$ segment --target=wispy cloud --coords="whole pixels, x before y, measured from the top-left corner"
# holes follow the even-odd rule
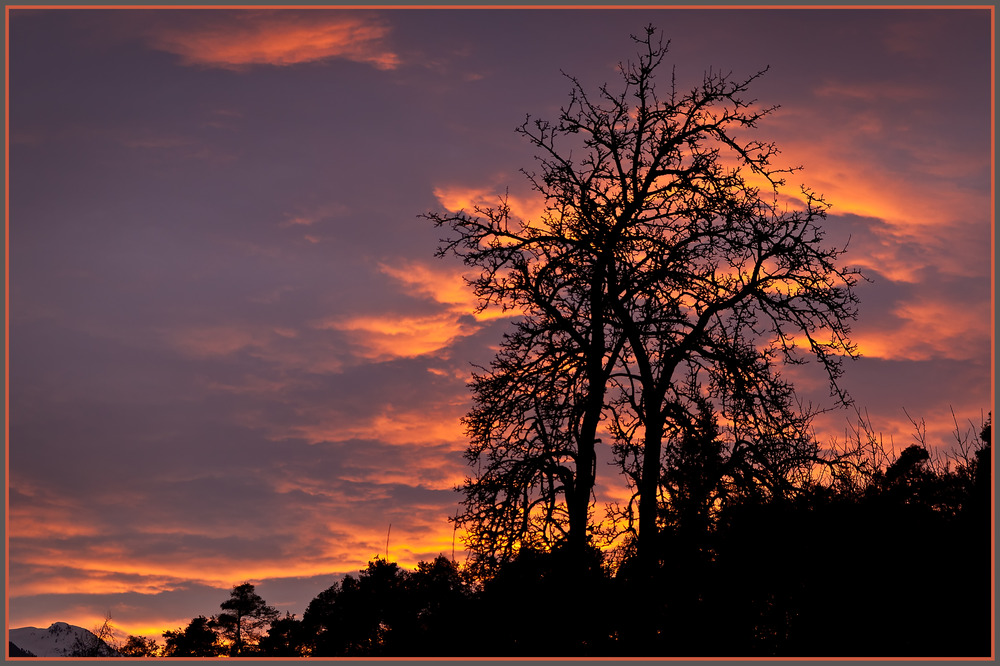
[[[459,320],[451,313],[446,313],[415,316],[404,316],[388,313],[384,315],[369,315],[337,317],[318,323],[317,328],[344,331],[360,356],[372,360],[383,360],[402,357],[412,357],[435,353],[443,349],[458,336],[469,335],[477,330],[475,326]]]
[[[180,55],[184,64],[231,69],[241,69],[257,65],[287,66],[336,58],[370,65],[379,69],[390,70],[399,66],[400,58],[385,44],[390,28],[376,17],[349,13],[321,11],[294,12],[267,10],[239,10],[226,13],[223,17],[200,21],[198,25],[164,28],[154,32],[151,41],[152,48]]]
[[[177,349],[187,355],[198,358],[203,358],[229,355],[241,350],[263,346],[272,337],[272,331],[266,330],[258,326],[254,327],[234,324],[224,324],[222,325],[192,326],[170,330],[164,334]]]
[[[296,208],[294,212],[289,212],[284,215],[284,219],[280,222],[279,226],[284,227],[288,227],[301,226],[310,227],[323,220],[345,215],[349,212],[349,208],[343,204],[336,202],[332,202],[323,205],[304,208]]]
[[[878,322],[878,328],[864,327],[853,336],[863,355],[891,360],[923,361],[937,359],[972,361],[983,358],[988,352],[990,344],[988,324],[991,312],[977,307],[972,303],[949,299],[943,294],[923,294],[911,296],[895,305],[891,310],[891,317]]]
[[[814,93],[817,97],[838,100],[861,100],[867,102],[882,102],[886,101],[907,102],[928,98],[932,93],[924,87],[888,82],[847,82],[830,80],[825,82],[814,89]]]
[[[310,443],[347,441],[353,439],[369,439],[399,446],[410,446],[423,442],[447,442],[454,445],[458,451],[464,446],[464,427],[459,423],[465,407],[450,404],[433,406],[428,409],[388,404],[376,413],[361,419],[348,419],[342,415],[314,413],[312,419],[305,419],[281,435],[301,438]],[[427,462],[414,461],[412,463],[436,469],[442,462],[432,455]],[[399,470],[404,473],[401,482],[413,481],[415,469]],[[373,469],[368,471],[385,476],[389,471],[382,464],[378,470]]]
[[[413,260],[399,260],[378,263],[378,271],[392,278],[406,295],[432,304],[429,310],[425,304],[419,314],[390,310],[377,313],[343,315],[327,318],[315,323],[315,328],[343,332],[359,356],[372,361],[432,355],[447,357],[447,348],[457,340],[475,334],[486,321],[515,316],[516,312],[494,307],[476,313],[478,300],[473,291],[466,283],[461,270],[451,265],[437,264]]]

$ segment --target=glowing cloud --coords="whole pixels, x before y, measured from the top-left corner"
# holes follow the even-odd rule
[[[415,261],[402,261],[391,265],[384,263],[379,264],[379,270],[402,283],[409,288],[410,293],[417,296],[428,297],[441,304],[462,306],[472,310],[476,305],[476,298],[465,282],[461,274],[443,266],[432,267]]]
[[[9,491],[11,500],[9,511],[9,521],[19,538],[42,539],[53,537],[65,539],[72,537],[98,535],[99,529],[94,526],[74,519],[70,516],[75,506],[73,500],[59,495],[56,491],[44,488],[39,484],[21,480],[16,485],[12,484]]]
[[[358,349],[361,356],[370,360],[420,356],[437,352],[448,346],[456,337],[470,335],[478,329],[460,320],[450,313],[419,316],[380,315],[370,316],[357,316],[334,319],[319,323],[317,328],[330,329],[347,332],[351,341]]]
[[[955,237],[967,235],[971,221],[989,221],[989,152],[985,143],[980,151],[972,140],[960,145],[935,135],[936,116],[944,113],[933,106],[940,93],[933,89],[888,82],[846,83],[828,80],[813,88],[813,98],[781,109],[770,118],[766,130],[781,148],[783,163],[805,166],[805,170],[789,179],[789,186],[803,181],[833,203],[832,214],[852,214],[885,222],[878,231],[887,246],[904,241],[934,247],[933,262],[952,274],[970,276],[968,262],[953,260],[945,250],[954,247]],[[914,281],[913,271],[920,268],[893,259],[891,250],[873,258],[883,274],[891,270],[899,280]],[[929,107],[923,120],[899,123],[899,111],[918,102]]]
[[[255,65],[286,66],[338,58],[371,65],[385,71],[399,66],[399,57],[383,44],[390,28],[379,20],[354,14],[319,12],[240,11],[225,15],[226,19],[184,28],[171,27],[154,34],[151,44],[154,48],[179,55],[184,64],[231,69],[240,69]]]
[[[360,356],[369,360],[383,360],[430,355],[440,353],[456,340],[473,334],[479,330],[479,323],[500,318],[517,316],[517,312],[492,306],[481,312],[475,312],[478,300],[470,287],[465,283],[462,272],[453,267],[438,265],[431,266],[417,261],[396,261],[391,264],[384,262],[378,265],[379,271],[399,282],[407,295],[433,301],[441,311],[417,315],[390,312],[330,318],[314,324],[315,328],[345,332]]]
[[[288,430],[280,432],[280,437],[300,437],[310,443],[347,441],[353,439],[371,439],[399,446],[408,446],[418,442],[445,442],[453,445],[456,450],[464,448],[465,437],[464,426],[459,422],[464,410],[464,404],[460,406],[450,405],[432,408],[429,412],[423,409],[415,410],[389,405],[369,418],[349,423],[335,415],[317,419],[314,423],[295,425]],[[441,460],[433,459],[427,464],[436,469]],[[385,469],[380,467],[383,482]],[[403,480],[413,482],[412,475]],[[420,460],[410,464],[423,464]]]
[[[463,210],[471,214],[476,207],[485,208],[496,208],[500,203],[500,190],[495,187],[471,187],[460,185],[447,185],[434,188],[434,195],[445,209],[455,212]],[[513,216],[525,220],[538,221],[545,209],[543,202],[539,196],[508,193],[506,197]]]
[[[898,304],[892,312],[902,323],[894,330],[888,330],[884,327],[872,332],[858,331],[854,338],[864,356],[893,360],[905,360],[918,361],[936,359],[971,361],[981,358],[989,350],[988,327],[990,312],[971,309],[965,304],[926,297]]]
[[[429,298],[440,304],[449,306],[456,315],[471,314],[478,321],[482,321],[515,316],[517,312],[490,306],[481,312],[474,312],[478,305],[478,300],[471,287],[466,284],[463,272],[447,266],[439,265],[431,266],[415,261],[400,261],[393,265],[379,264],[380,271],[402,283],[408,290],[411,295]]]

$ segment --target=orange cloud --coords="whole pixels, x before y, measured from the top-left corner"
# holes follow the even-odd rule
[[[298,545],[292,558],[284,549],[263,557],[248,552],[184,547],[184,537],[196,534],[187,526],[176,532],[149,524],[146,534],[171,542],[171,546],[160,553],[154,550],[133,551],[129,546],[110,539],[91,538],[75,540],[71,559],[62,548],[49,546],[45,540],[12,535],[12,545],[19,554],[19,566],[14,582],[18,597],[79,594],[104,595],[127,593],[154,595],[185,589],[193,585],[225,589],[244,580],[257,582],[272,579],[326,575],[337,572],[355,572],[365,566],[371,557],[385,553],[386,529],[392,523],[389,556],[407,569],[443,553],[450,554],[454,537],[460,552],[462,542],[442,517],[441,494],[411,494],[403,506],[389,501],[393,492],[386,484],[414,487],[421,470],[412,470],[411,475],[371,485],[364,498],[352,497],[357,506],[374,503],[385,508],[355,512],[328,511],[328,504],[320,501],[313,510],[290,516],[283,535],[270,535]],[[114,610],[115,625],[126,633],[158,637],[164,629],[183,626],[191,617],[175,618],[117,604]],[[86,627],[101,623],[104,610],[85,604],[64,607],[57,619]],[[215,527],[202,535],[224,540],[228,536],[246,537],[241,528]],[[304,490],[294,477],[284,484],[279,477],[276,489],[279,493]],[[47,627],[53,617],[22,617],[18,623]],[[448,490],[459,478],[461,462],[457,462],[441,490]],[[324,485],[318,494],[327,496],[332,491]]]
[[[301,438],[311,444],[323,442],[340,442],[356,439],[376,440],[395,446],[408,446],[431,443],[448,445],[449,450],[459,451],[464,449],[466,441],[465,430],[460,420],[469,406],[463,389],[461,393],[449,399],[444,399],[433,405],[410,408],[389,404],[370,416],[351,415],[346,417],[321,406],[315,409],[303,407],[299,409],[297,422],[290,425],[276,425],[256,413],[248,412],[242,415],[242,424],[248,427],[265,430],[271,439]],[[433,456],[429,464],[436,467],[441,462]]]
[[[100,532],[96,527],[74,519],[72,515],[76,506],[75,502],[40,486],[20,480],[17,484],[11,484],[10,496],[19,495],[24,501],[9,502],[9,520],[11,531],[20,537],[41,539],[50,538],[65,538],[83,536],[95,536]]]
[[[923,361],[936,360],[975,361],[984,357],[990,348],[989,310],[971,308],[968,304],[949,301],[942,296],[922,295],[900,303],[890,310],[895,319],[865,326],[857,324],[849,337],[857,346],[862,357],[897,361]],[[809,340],[803,334],[793,334],[788,336],[797,347],[804,350],[809,348]],[[801,387],[811,381],[808,377],[796,377],[796,385]],[[814,338],[824,340],[828,338],[828,331],[815,333]],[[865,313],[863,307],[860,322],[865,324]],[[825,384],[817,378],[817,387]]]
[[[379,270],[409,287],[410,293],[419,296],[428,297],[441,304],[464,306],[470,310],[476,306],[477,299],[462,277],[462,273],[440,264],[434,267],[428,266],[415,261],[404,261],[393,264],[379,263]]]
[[[224,557],[216,552],[186,552],[179,558],[175,552],[159,556],[138,554],[100,542],[93,542],[80,548],[69,562],[62,550],[24,547],[21,562],[29,571],[17,582],[18,597],[42,594],[112,594],[126,592],[154,594],[193,584],[225,588],[243,580],[312,576],[359,568],[367,562],[367,558],[384,548],[385,526],[365,527],[345,520],[344,524],[327,521],[328,535],[315,537],[307,553],[291,558],[281,554],[268,558],[227,553]],[[410,530],[411,550],[437,555],[436,544],[444,539],[444,532],[450,544],[451,528],[439,517],[439,505],[418,503],[404,507],[407,515],[394,524],[393,533],[401,536]],[[322,521],[317,514],[300,526],[302,534],[315,534]],[[339,535],[346,531],[352,535],[348,542]],[[382,546],[375,550],[371,546],[380,542]],[[213,536],[226,536],[224,531]]]
[[[850,262],[863,268],[872,268],[895,281],[919,282],[921,271],[931,259],[939,270],[958,276],[981,276],[982,266],[967,261],[964,245],[971,231],[989,222],[990,208],[988,182],[989,153],[969,154],[930,135],[915,136],[918,130],[899,126],[886,108],[880,106],[875,89],[826,84],[816,92],[831,108],[790,108],[777,111],[763,131],[778,142],[782,163],[805,166],[803,171],[788,178],[790,188],[803,181],[833,204],[831,212],[879,219],[885,224],[876,231],[884,241],[880,246],[851,245]],[[904,258],[896,251],[900,242],[911,243],[928,250],[927,261],[915,263],[912,256]],[[902,88],[881,93],[911,100],[921,91]],[[895,104],[911,103],[895,99]],[[836,100],[847,100],[842,106]]]
[[[461,270],[441,264],[431,266],[415,261],[400,261],[391,266],[384,263],[379,264],[380,271],[402,283],[412,295],[429,298],[440,304],[449,306],[456,315],[472,314],[477,321],[483,321],[516,316],[517,312],[496,307],[489,307],[481,312],[474,312],[479,303],[473,290],[465,281],[464,274]]]
[[[458,337],[470,335],[477,330],[475,326],[462,322],[452,312],[422,316],[378,315],[351,316],[323,321],[315,326],[321,329],[331,329],[346,332],[353,345],[357,347],[361,356],[371,360],[382,360],[428,355],[442,350]]]
[[[201,526],[154,519],[131,537],[113,538],[103,530],[86,530],[82,538],[63,534],[61,539],[72,539],[72,556],[67,558],[65,546],[50,544],[46,537],[25,536],[20,524],[12,522],[11,546],[18,554],[19,567],[14,580],[19,598],[44,594],[115,594],[129,592],[156,594],[194,585],[225,588],[241,581],[291,577],[306,577],[360,568],[373,553],[370,545],[384,540],[383,526],[365,528],[372,519],[365,511],[340,513],[329,510],[329,502],[322,499],[308,507],[300,506],[286,515],[284,525],[267,536],[289,545],[296,544],[296,557],[288,557],[288,548],[268,549],[267,553],[224,547],[225,539],[256,539],[243,525],[223,523]],[[439,520],[440,502],[418,502],[397,510],[388,502],[386,511],[406,513],[415,508],[420,516],[392,516],[388,519],[399,524],[399,535],[406,533],[405,522],[415,531],[409,542],[428,550],[434,548],[424,542],[431,538]],[[337,502],[357,505],[392,497],[385,480],[373,483],[363,480],[370,488],[362,498],[322,486],[317,494]],[[303,489],[302,483],[283,482],[277,474],[274,489],[279,494]],[[400,486],[416,486],[415,473],[397,482]],[[166,544],[162,550],[145,547],[146,538]],[[77,522],[87,522],[87,517],[76,511]],[[63,616],[58,619],[74,622],[74,618]],[[67,518],[56,526],[71,522]]]
[[[115,559],[100,553],[85,553],[82,558],[67,562],[65,553],[33,553],[31,562],[27,565],[30,570],[28,577],[19,581],[17,596],[29,596],[43,594],[114,594],[132,592],[143,594],[154,594],[175,589],[190,581],[171,575],[164,575],[158,572],[124,571]]]
[[[231,569],[216,557],[202,557],[193,562],[173,565],[141,560],[137,563],[105,558],[99,553],[84,553],[72,562],[73,569],[64,569],[65,553],[61,557],[55,553],[50,558],[34,557],[31,564],[38,569],[38,577],[25,581],[18,581],[17,597],[47,594],[118,594],[125,593],[154,594],[177,589],[185,585],[194,584],[224,587],[231,585],[231,580],[252,579],[244,574],[257,571],[269,571],[277,577],[299,575],[293,572],[300,567],[292,565],[281,567],[276,563],[269,566]],[[326,572],[312,571],[308,575]]]
[[[152,36],[152,46],[156,49],[180,55],[184,64],[239,70],[252,65],[286,66],[338,58],[371,65],[385,71],[399,66],[399,57],[384,44],[390,28],[375,18],[351,13],[318,11],[296,12],[261,10],[238,10],[227,14],[225,20],[206,21],[196,26],[172,27],[159,31]]]
[[[989,348],[989,312],[969,308],[967,304],[926,297],[919,298],[899,304],[892,312],[903,321],[897,328],[890,330],[884,327],[872,332],[858,331],[852,336],[864,356],[893,360],[907,360],[916,361],[938,359],[969,361],[980,359]]]
[[[295,429],[311,443],[323,441],[341,441],[358,438],[375,439],[392,445],[407,445],[417,442],[446,442],[458,444],[460,448],[464,448],[465,438],[464,426],[459,422],[464,410],[436,409],[431,413],[402,410],[393,406],[389,406],[369,420],[358,424],[345,427],[341,423],[321,424],[314,426],[300,426]],[[432,461],[436,467],[438,461]]]
[[[500,203],[501,190],[493,186],[481,187],[470,187],[462,185],[447,185],[434,188],[433,193],[441,205],[448,211],[457,212],[461,210],[471,213],[475,207],[488,208],[496,208]],[[507,203],[510,207],[512,215],[520,219],[538,222],[545,210],[544,200],[536,194],[532,193],[525,195],[514,193],[507,193]]]
[[[431,266],[417,261],[397,261],[392,264],[385,262],[378,265],[380,271],[398,281],[409,295],[430,300],[443,307],[443,311],[422,315],[408,315],[392,313],[355,315],[332,318],[315,323],[314,328],[344,331],[363,357],[372,360],[381,360],[429,355],[441,352],[457,339],[471,335],[479,330],[479,322],[516,316],[517,312],[495,307],[488,308],[482,312],[475,312],[478,300],[473,291],[465,282],[461,270],[444,265]]]
[[[364,568],[372,558],[386,555],[386,543],[388,535],[388,558],[404,568],[413,568],[420,560],[430,560],[440,554],[450,555],[454,536],[457,557],[461,558],[462,548],[461,533],[455,534],[453,527],[441,516],[439,506],[421,506],[417,504],[406,507],[385,516],[385,523],[377,526],[352,526],[352,536],[357,540],[351,550],[344,550],[340,568],[335,570],[354,572]]]

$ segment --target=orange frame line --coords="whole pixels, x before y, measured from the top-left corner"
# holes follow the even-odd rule
[[[6,10],[15,9],[369,9],[523,9],[685,9],[888,9],[991,9],[991,14],[995,6],[979,4],[959,5],[941,4],[881,5],[821,4],[783,5],[775,4],[748,5],[730,4],[706,5],[689,4],[665,5],[636,5],[568,4],[564,5],[548,4],[440,4],[414,5],[392,4],[324,4],[308,5],[290,4],[286,5],[276,4],[245,5],[181,4],[120,5],[106,4],[80,5],[54,4],[49,5],[32,4],[28,5],[6,5]]]

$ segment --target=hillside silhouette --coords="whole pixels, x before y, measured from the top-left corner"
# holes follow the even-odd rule
[[[917,443],[896,454],[875,447],[840,460],[829,475],[798,487],[794,498],[742,500],[694,527],[668,524],[658,540],[659,564],[651,581],[643,574],[628,543],[606,553],[590,545],[583,566],[564,544],[547,551],[524,549],[484,577],[481,568],[461,565],[442,555],[409,571],[378,556],[363,569],[317,594],[300,617],[277,614],[248,582],[234,587],[215,615],[198,615],[185,627],[165,632],[165,643],[133,636],[112,648],[125,657],[778,657],[988,657],[991,653],[991,420],[945,458],[932,458],[928,449]],[[237,641],[234,618],[238,611],[243,628]]]

